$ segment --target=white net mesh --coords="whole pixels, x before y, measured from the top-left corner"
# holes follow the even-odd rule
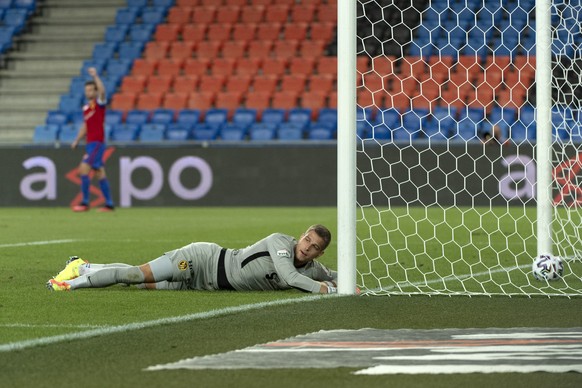
[[[582,164],[579,148],[582,141],[580,107],[582,95],[580,29],[582,15],[578,2],[555,2],[552,7],[553,42],[552,73],[554,152],[554,254],[564,257],[564,277],[557,282],[536,281],[531,274],[531,264],[536,255],[536,129],[535,110],[536,26],[534,0],[391,0],[359,1],[357,14],[358,70],[358,127],[357,193],[358,285],[370,293],[425,294],[582,295],[582,264],[579,259],[582,193],[578,181]]]

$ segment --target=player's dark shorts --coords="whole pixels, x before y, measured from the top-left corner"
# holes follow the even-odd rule
[[[84,155],[83,162],[91,166],[92,169],[99,169],[104,166],[103,159],[103,155],[106,147],[104,142],[91,142],[86,145],[86,154]]]

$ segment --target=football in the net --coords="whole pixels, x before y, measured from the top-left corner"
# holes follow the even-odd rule
[[[537,280],[545,280],[550,281],[557,280],[561,278],[563,274],[563,263],[561,258],[557,256],[549,255],[542,254],[542,255],[537,256],[532,265],[532,269],[533,275]]]

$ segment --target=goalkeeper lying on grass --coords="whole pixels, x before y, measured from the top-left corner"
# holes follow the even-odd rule
[[[331,232],[323,225],[313,225],[297,240],[287,235],[275,233],[246,248],[234,250],[223,248],[216,244],[203,242],[190,244],[181,248],[168,252],[154,260],[139,266],[118,263],[114,264],[94,264],[77,257],[71,257],[62,271],[46,283],[49,290],[66,291],[82,288],[99,288],[117,284],[135,284],[142,288],[153,289],[189,290],[281,290],[293,288],[312,293],[336,293],[337,273],[314,260],[321,256],[331,240]]]

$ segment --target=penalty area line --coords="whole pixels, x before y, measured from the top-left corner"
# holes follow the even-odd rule
[[[0,352],[7,352],[68,341],[84,339],[125,332],[165,325],[217,317],[232,314],[251,311],[273,306],[281,306],[290,304],[314,301],[333,296],[323,294],[318,295],[256,303],[224,308],[210,311],[147,321],[115,326],[109,326],[85,331],[66,334],[39,338],[0,345]]]
[[[56,244],[69,243],[74,242],[79,240],[69,239],[63,239],[61,240],[52,240],[40,241],[26,242],[20,243],[4,244],[0,244],[0,248],[19,247],[30,246],[43,245]]]

